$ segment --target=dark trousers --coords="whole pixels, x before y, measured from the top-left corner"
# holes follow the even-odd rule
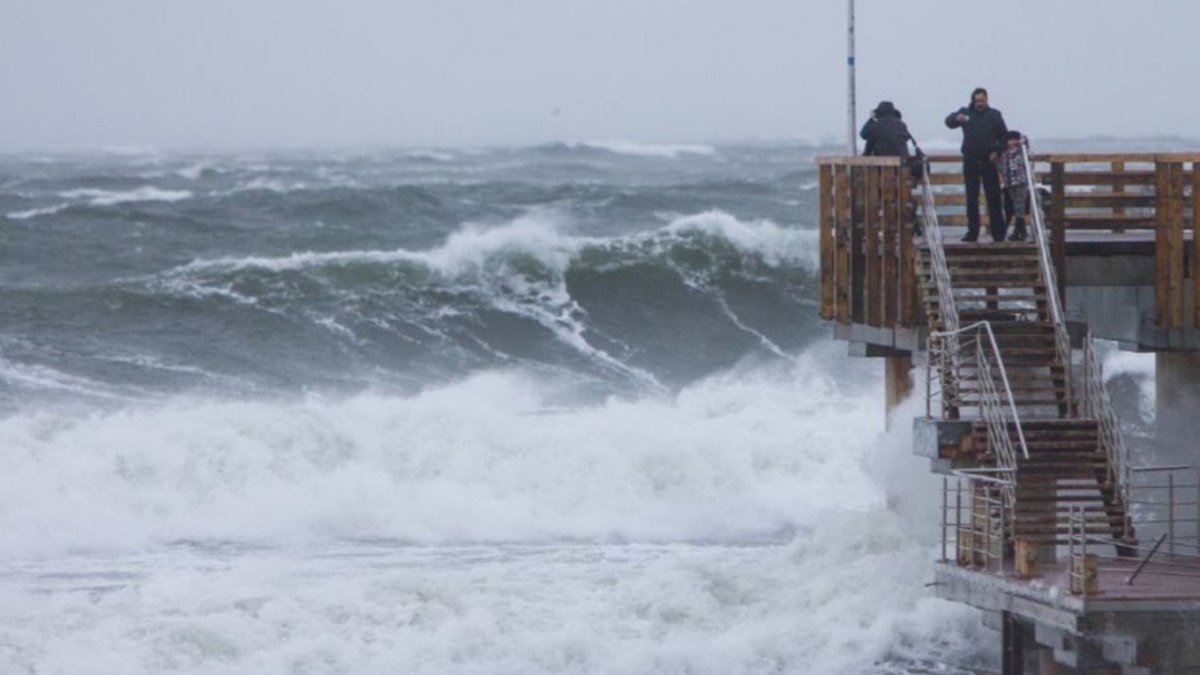
[[[964,157],[963,166],[963,173],[966,191],[966,207],[968,222],[968,236],[972,238],[978,237],[980,226],[979,199],[979,188],[982,183],[987,203],[989,222],[993,238],[997,241],[1003,241],[1007,230],[1002,210],[1002,200],[998,172],[995,166],[987,157],[979,158]]]

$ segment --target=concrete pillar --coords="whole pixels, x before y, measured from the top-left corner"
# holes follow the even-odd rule
[[[1200,459],[1200,352],[1158,352],[1156,356],[1156,420],[1157,434],[1168,462],[1193,463]]]
[[[890,418],[893,411],[912,393],[913,387],[910,375],[913,366],[911,356],[891,356],[884,357],[885,369],[885,413],[889,429],[891,424]]]

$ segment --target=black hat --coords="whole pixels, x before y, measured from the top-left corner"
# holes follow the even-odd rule
[[[1014,130],[1009,130],[1006,134],[1006,140],[1022,140],[1023,136],[1020,131]]]
[[[879,101],[879,103],[874,111],[874,115],[894,115],[899,116],[898,112],[891,101]]]

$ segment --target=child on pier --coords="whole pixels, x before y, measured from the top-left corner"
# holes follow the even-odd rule
[[[997,161],[1000,180],[1003,190],[1006,223],[1015,216],[1015,222],[1012,234],[1008,237],[1008,241],[1023,241],[1027,239],[1027,232],[1025,220],[1027,200],[1030,196],[1030,180],[1022,150],[1022,146],[1028,147],[1028,141],[1018,130],[1007,131],[1006,138],[1007,147],[1000,155]]]

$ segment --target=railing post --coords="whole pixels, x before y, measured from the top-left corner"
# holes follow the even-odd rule
[[[1062,161],[1051,161],[1052,192],[1052,217],[1048,227],[1050,231],[1052,258],[1056,271],[1057,291],[1060,302],[1065,299],[1066,262],[1066,220],[1065,165]]]
[[[837,222],[833,212],[834,194],[833,166],[822,163],[819,168],[819,201],[817,222],[819,230],[819,244],[821,264],[820,272],[821,278],[821,294],[820,317],[824,320],[831,320],[835,318],[835,292],[836,276],[835,231]]]
[[[947,560],[946,551],[947,550],[948,498],[948,477],[943,476],[942,493],[941,528],[941,559],[944,564]]]
[[[1174,471],[1167,471],[1168,485],[1168,555],[1170,559],[1174,560],[1175,520],[1175,508]]]

